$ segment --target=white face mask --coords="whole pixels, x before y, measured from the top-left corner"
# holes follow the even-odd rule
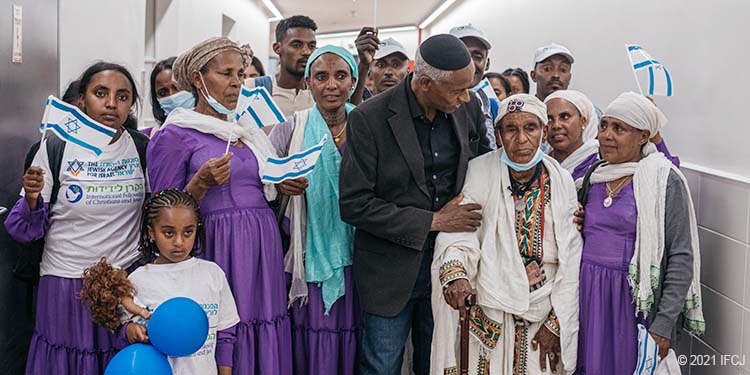
[[[191,109],[195,107],[195,98],[193,94],[189,92],[185,91],[180,91],[172,95],[158,99],[158,101],[163,110],[166,115],[169,115],[174,109],[179,108]]]
[[[502,148],[501,159],[505,164],[515,171],[520,172],[527,171],[536,166],[543,158],[545,154],[542,150],[542,140],[544,136],[544,133],[542,129],[542,134],[540,138],[540,142],[536,152],[533,158],[528,162],[523,164],[517,163],[509,159],[505,147]]]
[[[204,97],[208,103],[214,110],[223,115],[229,115],[235,112],[233,110],[229,109],[224,106],[209,94],[208,90],[203,78],[202,73],[198,72],[201,79],[205,92],[204,94],[203,90],[199,90]]]

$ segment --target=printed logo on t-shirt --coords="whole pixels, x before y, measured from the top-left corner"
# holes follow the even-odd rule
[[[138,157],[134,157],[113,161],[87,161],[85,176],[93,178],[103,179],[114,178],[133,177],[138,169],[140,171],[140,162]]]
[[[73,176],[79,176],[79,175],[83,170],[84,172],[83,162],[82,162],[77,159],[75,159],[71,161],[67,161],[68,166],[66,170],[68,172]]]
[[[212,355],[214,350],[217,333],[216,332],[217,326],[210,326],[209,333],[203,346],[197,351],[190,356],[193,357],[198,357],[208,355]],[[219,309],[219,303],[205,303],[200,305],[204,310],[209,320],[216,319],[212,317],[218,317]]]
[[[74,204],[80,201],[83,197],[83,190],[80,186],[75,184],[71,184],[67,189],[65,193],[66,198],[69,203]]]
[[[65,196],[69,203],[75,203],[82,200],[88,206],[131,204],[142,201],[145,193],[145,185],[139,177],[141,168],[140,160],[136,157],[111,161],[91,160],[85,160],[81,161],[77,158],[67,161],[68,165],[66,171],[75,178],[71,180]]]

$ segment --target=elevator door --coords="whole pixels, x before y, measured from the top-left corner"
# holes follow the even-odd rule
[[[38,126],[41,120],[43,107],[49,94],[59,95],[58,10],[58,0],[0,0],[0,206],[10,209],[17,199],[21,186],[23,162],[28,148],[39,139]],[[0,226],[0,374],[22,374],[33,326],[32,302],[34,298],[34,290],[13,276],[13,270],[19,255],[19,248],[6,233],[4,226]],[[12,63],[12,52],[13,8],[14,4],[22,7],[22,63]],[[0,218],[3,222],[8,214],[1,214]]]

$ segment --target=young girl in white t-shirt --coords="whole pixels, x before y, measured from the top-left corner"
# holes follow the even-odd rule
[[[122,289],[122,283],[130,283],[128,290],[136,290],[132,299],[128,296],[108,305],[108,309],[119,309],[124,299],[129,303],[134,300],[150,311],[154,311],[161,303],[174,297],[186,297],[195,301],[203,307],[209,319],[209,332],[204,345],[192,355],[183,357],[168,357],[174,374],[231,374],[236,325],[239,321],[236,305],[224,273],[215,263],[194,257],[202,245],[204,238],[198,203],[189,195],[179,190],[169,189],[155,194],[147,202],[144,208],[139,246],[143,262],[154,261],[137,269],[124,281],[105,280],[101,277],[84,281],[84,299],[92,306],[92,310],[104,308],[100,302],[88,296],[104,295],[96,289]],[[148,330],[141,317],[135,316],[120,331],[120,342],[126,338],[128,343],[148,342]],[[128,320],[132,315],[132,309],[122,309]],[[123,319],[120,314],[114,319]],[[101,262],[94,267],[101,267]],[[197,238],[198,244],[194,247]]]

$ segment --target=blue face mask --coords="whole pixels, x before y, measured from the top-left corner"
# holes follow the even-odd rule
[[[159,99],[158,100],[159,103],[166,115],[169,115],[174,109],[179,108],[191,109],[195,107],[196,102],[195,97],[192,93],[185,91],[180,91],[172,95]]]
[[[201,94],[203,94],[208,103],[214,110],[223,115],[229,115],[234,113],[234,110],[229,109],[224,106],[210,95],[204,81],[201,73],[199,72],[200,77],[206,92],[205,95],[201,90]]]
[[[507,155],[505,148],[502,148],[501,161],[503,162],[515,171],[520,172],[527,171],[534,167],[544,158],[544,154],[539,147],[536,153],[532,159],[532,160],[525,164],[521,164],[511,161]]]

